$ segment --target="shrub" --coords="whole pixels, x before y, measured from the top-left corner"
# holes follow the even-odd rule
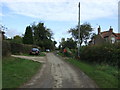
[[[76,58],[77,56],[77,50],[75,49],[69,49],[68,47],[64,48],[68,51],[65,53],[65,56],[73,58]],[[65,49],[61,49],[60,52],[60,53],[64,53],[63,50]]]
[[[14,54],[20,54],[25,53],[23,54],[28,54],[31,49],[31,48],[35,47],[40,48],[38,46],[34,45],[29,45],[23,44],[11,43],[11,53]]]
[[[8,56],[11,54],[11,50],[10,43],[6,41],[3,40],[2,43],[2,55],[3,57]]]
[[[80,54],[82,55],[80,55],[82,60],[85,60],[89,62],[90,62],[105,63],[117,66],[119,62],[118,61],[120,58],[120,44],[106,44],[102,45],[98,45],[88,46],[81,47]]]
[[[77,49],[71,49],[72,54],[71,54],[73,58],[77,58],[78,56],[78,54]]]
[[[3,57],[8,56],[11,54],[20,54],[25,53],[23,54],[28,54],[30,50],[34,47],[41,49],[41,48],[35,45],[31,45],[21,44],[11,42],[3,40],[2,43],[2,55]]]
[[[12,43],[11,44],[11,53],[14,54],[20,54],[23,50],[23,45],[22,44]]]

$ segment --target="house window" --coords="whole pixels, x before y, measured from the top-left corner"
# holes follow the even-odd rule
[[[115,37],[111,37],[111,43],[115,43]]]

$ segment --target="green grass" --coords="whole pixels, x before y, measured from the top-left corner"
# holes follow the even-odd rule
[[[57,53],[58,55],[63,56],[65,55],[62,53]]]
[[[36,62],[24,59],[17,58],[13,57],[6,57],[8,58],[3,58],[2,63],[2,87],[5,88],[16,88],[20,86],[27,81],[30,80],[31,77],[36,73],[37,73],[38,69],[41,67],[41,63]]]
[[[73,59],[66,59],[66,61],[78,67],[79,68],[85,73],[92,79],[93,79],[100,88],[118,88],[118,69],[114,67],[106,65],[99,65],[91,64],[81,61],[80,61]]]

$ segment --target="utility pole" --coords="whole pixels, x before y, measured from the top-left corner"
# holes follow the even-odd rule
[[[78,24],[78,57],[80,57],[80,1],[78,7],[79,7],[79,11]]]

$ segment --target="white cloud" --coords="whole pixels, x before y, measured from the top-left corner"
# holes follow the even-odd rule
[[[3,16],[3,15],[0,11],[0,17]]]
[[[18,30],[11,28],[5,31],[5,35],[8,37],[12,37],[16,35],[20,35],[21,36],[22,35]]]
[[[35,0],[33,3],[33,0],[25,0],[27,1],[19,0],[3,0],[5,1],[1,1],[16,14],[24,15],[27,16],[40,19],[41,20],[48,20],[65,21],[76,21],[78,18],[78,2],[80,1],[81,3],[81,17],[82,21],[90,20],[95,19],[106,17],[112,17],[112,16],[116,17],[118,10],[117,12],[118,5],[117,7],[118,1],[119,0],[99,0],[69,0],[71,1],[65,0]]]
[[[1,2],[67,2],[68,0],[1,0]],[[77,1],[75,0],[69,0],[71,2]]]

